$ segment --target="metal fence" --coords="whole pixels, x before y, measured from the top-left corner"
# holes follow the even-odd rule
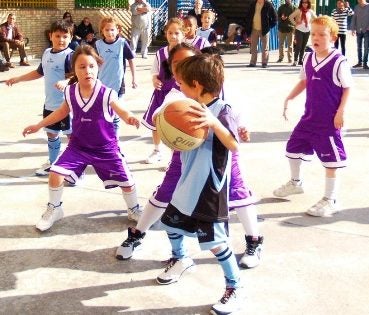
[[[43,8],[47,9],[52,8],[56,8],[57,6],[57,0],[46,0],[42,1],[38,0],[16,0],[18,1],[10,0],[0,0],[0,8],[39,8]]]

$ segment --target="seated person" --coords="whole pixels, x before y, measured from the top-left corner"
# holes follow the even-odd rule
[[[7,18],[7,22],[0,24],[0,46],[3,52],[4,57],[6,61],[5,65],[10,68],[14,68],[14,65],[10,61],[10,49],[18,49],[20,57],[20,66],[30,66],[30,64],[25,60],[27,57],[25,50],[25,44],[24,37],[19,28],[15,23],[16,17],[14,14],[10,13]]]
[[[84,17],[80,24],[77,27],[77,29],[75,35],[81,39],[80,42],[85,42],[85,43],[93,46],[95,41],[96,41],[95,34],[94,30],[90,21],[88,17]]]
[[[70,48],[74,50],[78,47],[81,40],[81,38],[76,34],[77,28],[78,27],[74,24],[72,16],[70,12],[66,11],[63,15],[63,20],[68,22],[72,24],[73,24],[74,28],[73,35],[72,39],[69,45],[69,49]]]

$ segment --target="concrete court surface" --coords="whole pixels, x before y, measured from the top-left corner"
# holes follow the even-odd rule
[[[132,260],[123,262],[114,258],[115,249],[126,236],[127,227],[132,223],[127,220],[126,209],[119,189],[105,190],[92,169],[88,169],[85,180],[78,187],[65,187],[63,202],[65,217],[45,233],[40,233],[33,227],[44,211],[48,196],[47,178],[33,176],[34,172],[47,158],[47,148],[43,131],[23,139],[21,132],[26,125],[37,122],[40,118],[44,96],[42,79],[16,85],[10,88],[0,83],[1,107],[0,152],[0,314],[208,314],[210,308],[223,294],[224,286],[221,269],[210,253],[201,251],[194,240],[188,240],[189,251],[197,266],[190,272],[186,272],[178,283],[167,286],[158,286],[154,280],[163,269],[162,261],[170,257],[170,246],[163,231],[148,231],[143,248]],[[317,158],[304,167],[305,194],[283,199],[273,197],[272,190],[289,180],[289,169],[284,153],[286,141],[303,110],[304,94],[290,103],[289,122],[282,119],[283,100],[298,78],[298,69],[286,63],[277,64],[278,54],[271,51],[269,68],[245,68],[249,60],[248,50],[244,49],[238,54],[231,50],[224,55],[226,71],[226,93],[229,103],[243,107],[252,135],[251,143],[241,144],[242,166],[248,183],[258,198],[259,225],[265,240],[261,264],[255,269],[241,271],[245,287],[244,309],[238,314],[269,315],[288,315],[305,314],[324,315],[335,314],[356,315],[369,314],[369,199],[368,195],[369,159],[369,72],[362,69],[353,71],[355,85],[346,113],[347,133],[344,140],[349,158],[349,167],[338,172],[340,179],[339,199],[342,211],[331,218],[313,218],[304,214],[305,210],[322,197],[324,186],[324,171]],[[139,130],[122,125],[120,139],[137,184],[140,201],[143,205],[165,173],[159,170],[169,159],[168,149],[164,161],[157,165],[142,164],[142,160],[152,151],[150,133],[143,126]],[[139,89],[132,90],[127,83],[126,105],[139,117],[143,114],[152,92],[151,79],[149,70],[154,57],[151,53],[149,59],[136,58]],[[231,214],[230,232],[235,254],[240,258],[244,250],[243,230],[235,214]],[[0,80],[35,69],[40,60],[32,60],[32,67],[17,67],[8,72],[0,73]],[[357,62],[354,38],[348,37],[348,59],[352,65]],[[125,82],[130,83],[130,72]]]

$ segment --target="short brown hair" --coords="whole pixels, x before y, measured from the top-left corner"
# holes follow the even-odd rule
[[[197,81],[203,88],[201,95],[208,93],[214,96],[214,97],[219,95],[222,89],[224,80],[224,65],[222,60],[219,55],[211,55],[206,53],[189,57],[183,60],[177,64],[176,71],[178,75],[186,84],[190,86],[194,86],[194,81]]]

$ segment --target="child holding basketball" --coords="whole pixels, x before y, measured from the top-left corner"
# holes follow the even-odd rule
[[[20,76],[11,78],[5,82],[9,86],[24,81],[29,81],[44,77],[45,95],[45,99],[43,113],[43,117],[46,117],[55,111],[63,101],[63,90],[67,84],[66,76],[71,70],[70,62],[74,51],[68,47],[71,41],[73,34],[73,26],[64,21],[57,21],[52,24],[50,30],[50,40],[52,44],[52,48],[47,48],[42,55],[41,62],[37,69]],[[68,136],[71,134],[70,117],[66,116],[61,120],[49,125],[45,126],[44,130],[47,134],[48,154],[48,162],[34,173],[38,176],[45,176],[49,174],[50,165],[55,162],[60,152],[61,142],[59,135],[60,131]]]
[[[229,190],[230,210],[235,210],[239,219],[245,229],[246,251],[239,263],[241,267],[247,268],[251,268],[255,267],[259,264],[263,238],[259,233],[257,220],[256,209],[252,192],[248,188],[242,176],[240,169],[239,155],[238,152],[232,152],[232,165],[230,186]],[[172,157],[162,182],[157,188],[145,206],[143,212],[138,221],[136,228],[128,227],[128,238],[117,249],[116,254],[116,258],[120,260],[130,259],[134,251],[139,249],[147,230],[156,222],[160,219],[171,199],[176,186],[181,174],[181,163],[179,155],[179,151],[173,151]],[[182,60],[198,53],[195,48],[185,43],[182,43],[177,45],[170,51],[168,61],[174,75],[177,63]],[[249,140],[248,133],[241,119],[241,112],[236,113],[236,120],[240,137],[244,142]],[[174,87],[167,95],[162,106],[172,101],[183,99],[186,96]],[[214,53],[213,50],[217,50],[217,47],[209,47],[202,50],[204,52]]]
[[[228,180],[230,176],[230,151],[238,150],[237,131],[231,107],[218,98],[223,85],[224,77],[223,62],[219,56],[206,54],[200,54],[185,59],[176,65],[176,78],[181,90],[186,96],[199,102],[199,106],[192,106],[191,112],[199,117],[191,122],[199,124],[193,128],[209,127],[209,133],[205,142],[199,147],[191,151],[182,151],[180,155],[182,164],[182,172],[173,194],[172,198],[163,215],[161,221],[168,235],[172,249],[172,256],[166,268],[156,279],[159,284],[166,285],[177,281],[180,275],[187,269],[193,266],[193,261],[187,255],[184,243],[184,236],[197,237],[201,250],[210,250],[216,257],[223,270],[226,284],[226,290],[219,302],[213,305],[212,312],[216,314],[230,313],[240,308],[240,275],[236,259],[228,243]]]
[[[215,30],[211,27],[215,20],[215,14],[213,11],[209,10],[204,10],[206,11],[202,11],[201,18],[201,27],[197,29],[197,35],[203,37],[208,40],[208,41],[212,46],[216,46],[217,44],[217,34]]]
[[[209,42],[206,38],[199,36],[196,34],[197,28],[197,21],[196,17],[190,15],[183,17],[183,21],[185,30],[185,35],[184,42],[195,47],[195,48],[200,50],[204,48],[205,47],[211,46]]]
[[[40,221],[36,224],[36,228],[42,231],[48,230],[55,222],[63,217],[62,203],[63,180],[74,183],[88,165],[92,165],[99,177],[104,183],[106,189],[117,187],[121,187],[124,198],[129,209],[139,208],[134,181],[124,158],[120,153],[117,139],[115,134],[113,122],[114,112],[118,114],[127,124],[139,127],[139,121],[128,111],[124,109],[118,101],[117,92],[105,86],[97,79],[98,71],[98,64],[102,64],[102,60],[90,45],[82,45],[77,48],[72,61],[72,69],[75,75],[73,79],[76,83],[65,87],[65,100],[58,109],[35,125],[26,126],[23,131],[24,136],[36,132],[41,128],[54,123],[68,116],[71,111],[73,112],[72,124],[73,128],[73,136],[69,142],[67,148],[51,167],[49,178],[49,200],[47,208]]]
[[[314,216],[330,216],[338,211],[336,200],[337,181],[336,176],[337,168],[346,167],[346,155],[341,136],[341,129],[344,123],[344,112],[352,83],[352,78],[346,58],[333,48],[333,44],[337,38],[338,26],[332,18],[327,16],[320,16],[312,21],[311,30],[311,40],[314,51],[305,54],[303,65],[300,72],[300,80],[287,97],[284,103],[283,115],[287,120],[287,111],[289,102],[306,89],[305,112],[291,134],[286,147],[286,155],[289,160],[291,175],[291,180],[273,192],[276,197],[286,197],[290,195],[304,193],[300,171],[302,161],[310,160],[315,151],[325,169],[325,190],[323,198],[307,210],[307,214]]]
[[[172,76],[168,70],[167,61],[170,50],[177,44],[182,42],[184,38],[184,33],[183,20],[176,18],[170,18],[164,29],[168,45],[159,49],[156,53],[154,63],[151,70],[154,89],[148,108],[144,114],[142,124],[152,131],[152,135],[154,146],[154,150],[145,161],[148,164],[152,164],[161,160],[160,143],[160,138],[153,123],[152,116],[155,111],[162,103],[166,95],[172,88],[176,84]]]

